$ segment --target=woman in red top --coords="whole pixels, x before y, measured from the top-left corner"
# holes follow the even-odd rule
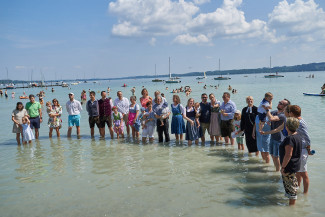
[[[141,90],[142,97],[140,99],[141,106],[145,108],[147,108],[147,104],[150,100],[152,103],[152,99],[148,94],[148,92],[146,88],[145,88]]]

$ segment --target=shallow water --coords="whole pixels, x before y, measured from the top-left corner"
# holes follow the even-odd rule
[[[219,81],[207,80],[208,87],[205,91],[202,84],[198,84],[194,77],[183,78],[181,85],[190,85],[194,91],[191,96],[198,101],[202,92],[214,93],[219,100],[229,84],[240,92],[231,96],[241,110],[245,105],[245,96],[253,95],[257,106],[266,91],[271,91],[275,96],[275,103],[285,97],[302,107],[303,116],[308,124],[312,142],[312,148],[316,150],[316,154],[309,158],[308,166],[311,184],[309,195],[305,196],[299,193],[297,203],[293,209],[288,207],[279,173],[274,172],[273,166],[263,164],[260,158],[248,156],[247,152],[237,151],[236,146],[212,145],[187,147],[186,142],[176,145],[174,140],[169,144],[158,145],[156,141],[152,144],[143,145],[127,138],[118,140],[100,140],[96,129],[96,139],[90,139],[86,112],[82,111],[81,140],[74,137],[68,140],[65,135],[67,128],[67,115],[64,110],[63,119],[62,137],[59,141],[55,136],[50,141],[47,126],[43,122],[40,133],[41,138],[30,145],[18,147],[15,143],[15,135],[11,133],[12,124],[10,114],[18,100],[17,96],[22,95],[23,89],[16,90],[16,99],[0,98],[1,115],[0,120],[3,126],[0,132],[0,216],[214,216],[282,216],[286,215],[309,216],[324,216],[325,208],[322,203],[325,188],[323,182],[325,177],[324,160],[325,149],[322,144],[324,140],[323,129],[323,116],[325,97],[303,97],[302,92],[319,92],[321,86],[325,81],[325,72],[317,72],[314,79],[305,79],[306,73],[286,73],[285,78],[273,79],[263,79],[262,75],[232,76],[231,81]],[[72,90],[56,87],[55,93],[46,90],[45,102],[55,97],[64,105],[69,91],[74,92],[78,98],[82,89],[104,90],[110,85],[114,99],[116,91],[122,89],[129,98],[131,87],[125,88],[120,87],[124,82],[137,88],[136,95],[140,97],[141,86],[146,86],[151,94],[156,88],[165,93],[167,99],[170,103],[172,94],[167,92],[164,84],[156,84],[144,79],[83,84],[72,86]],[[27,94],[39,92],[40,88],[25,90]],[[220,84],[219,90],[214,90],[210,85]],[[169,90],[181,86],[173,84],[168,86]],[[181,93],[181,100],[184,105],[187,98]]]

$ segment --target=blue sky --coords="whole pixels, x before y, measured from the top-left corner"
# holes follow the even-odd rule
[[[53,79],[84,78],[98,78],[121,77],[133,75],[154,75],[154,64],[157,64],[157,74],[168,74],[168,56],[172,57],[171,68],[173,73],[184,73],[194,71],[214,70],[218,68],[218,58],[221,58],[221,69],[255,68],[268,66],[271,55],[273,66],[290,65],[325,61],[325,1],[317,0],[282,0],[278,1],[262,0],[184,0],[177,1],[167,0],[120,0],[108,1],[64,0],[48,1],[40,0],[26,1],[24,0],[0,1],[0,79],[6,79],[6,68],[8,68],[10,79],[29,79],[33,70],[33,79],[40,79],[41,71],[47,80]]]

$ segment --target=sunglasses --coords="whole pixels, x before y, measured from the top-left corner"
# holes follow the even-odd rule
[[[284,105],[284,102],[283,104],[280,100],[278,103],[280,105]]]

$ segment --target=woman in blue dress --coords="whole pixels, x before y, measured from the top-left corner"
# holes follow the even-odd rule
[[[180,103],[180,99],[178,95],[173,95],[173,104],[171,105],[173,116],[172,115],[171,132],[173,134],[175,134],[176,140],[176,141],[183,140],[183,133],[185,133],[185,123],[183,118],[183,114],[185,113],[184,108]]]
[[[185,109],[186,109],[183,115],[183,118],[187,120],[186,129],[186,139],[188,142],[188,146],[192,145],[192,141],[195,141],[195,144],[198,144],[200,136],[199,123],[198,118],[196,118],[196,112],[194,108],[194,99],[192,98],[190,98]]]

